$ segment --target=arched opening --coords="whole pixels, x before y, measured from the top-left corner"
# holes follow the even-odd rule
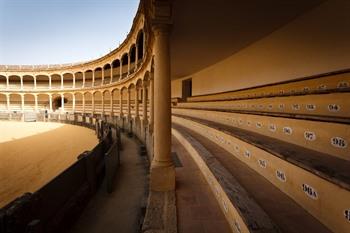
[[[92,112],[92,94],[90,92],[86,92],[85,94],[84,92],[85,102],[85,112],[90,113]]]
[[[65,73],[64,75],[63,73],[63,87],[66,88],[73,88],[73,74],[69,73]]]
[[[6,76],[0,75],[0,89],[4,89],[7,88],[7,81]]]
[[[94,75],[95,79],[94,86],[101,86],[102,84],[102,68],[100,67],[96,68],[94,71]]]
[[[59,111],[63,110],[62,107],[62,96],[59,94],[53,94],[52,99],[52,105],[53,111]],[[65,106],[68,100],[65,98],[63,99],[64,103],[64,107]]]
[[[126,115],[127,113],[127,97],[128,93],[126,92],[128,92],[126,87],[123,87],[121,90],[122,100],[123,100],[122,103],[123,115]]]
[[[76,73],[75,74],[75,88],[82,88],[83,86],[83,74],[82,72],[78,72]]]
[[[42,112],[46,110],[50,110],[50,99],[48,94],[38,94],[38,109],[41,113]]]
[[[31,112],[35,110],[35,96],[31,94],[24,94],[24,112]]]
[[[75,112],[83,112],[83,94],[79,92],[77,93],[75,93]]]
[[[136,89],[134,84],[131,84],[128,88],[128,90],[130,94],[130,101],[131,115],[134,116],[135,116],[135,93]]]
[[[120,96],[119,89],[114,89],[112,90],[113,102],[113,110],[114,114],[119,114],[119,104]]]
[[[52,89],[60,89],[61,87],[61,76],[57,74],[53,74],[52,76],[51,74],[51,85]]]
[[[88,70],[86,71],[85,72],[85,87],[92,87],[92,80],[93,72],[92,70]]]
[[[22,110],[22,100],[21,95],[17,94],[10,94],[10,111],[15,112],[21,112]]]
[[[17,90],[21,88],[21,80],[20,76],[15,75],[11,75],[10,77],[9,75],[9,88],[12,89],[17,89]]]
[[[104,113],[106,114],[110,114],[111,110],[110,103],[111,105],[111,95],[110,91],[107,90],[103,92],[104,100]]]
[[[130,57],[130,73],[133,73],[135,71],[136,63],[135,65],[136,57],[136,47],[134,43],[130,49],[130,53],[129,51]]]
[[[111,81],[111,65],[109,64],[107,64],[103,67],[104,71],[104,84],[109,84]]]
[[[118,58],[116,61],[115,59],[112,63],[112,82],[117,82],[120,78],[120,61]]]
[[[126,76],[127,78],[128,72],[128,54],[126,53],[122,56],[121,60],[122,70],[122,78],[123,80]]]
[[[34,89],[35,86],[34,81],[34,77],[30,75],[24,75],[23,78],[23,89],[32,89],[30,90]]]
[[[0,112],[4,112],[7,111],[7,98],[5,94],[1,94],[0,92]]]
[[[143,59],[144,55],[144,34],[142,29],[138,34],[136,42],[137,49],[138,55],[138,66],[139,66]]]
[[[101,113],[102,111],[102,93],[100,91],[96,91],[95,93],[94,91],[94,113]]]
[[[64,96],[64,111],[67,112],[73,112],[73,94],[69,93],[65,93],[63,94]]]
[[[37,89],[49,89],[49,76],[43,75],[39,75],[37,76],[36,77],[36,83]]]

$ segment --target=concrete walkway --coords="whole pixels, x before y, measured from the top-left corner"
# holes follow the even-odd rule
[[[115,187],[113,193],[109,194],[106,191],[105,184],[102,184],[95,196],[90,201],[88,205],[74,226],[69,232],[72,233],[130,233],[139,232],[141,217],[141,207],[145,207],[147,201],[146,192],[148,189],[148,171],[146,157],[140,157],[138,154],[138,144],[133,140],[122,135],[122,140],[123,150],[121,154],[121,165],[117,173],[117,177],[115,181]]]
[[[177,206],[178,228],[178,233],[227,233],[231,232],[228,224],[214,196],[202,174],[190,155],[180,143],[173,137],[172,140],[172,151],[177,153],[177,155],[183,167],[176,167],[176,196]]]

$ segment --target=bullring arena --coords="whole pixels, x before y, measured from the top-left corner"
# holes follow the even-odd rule
[[[217,0],[213,7],[213,1],[163,0],[141,0],[130,31],[123,42],[107,54],[91,61],[52,65],[0,65],[0,199],[0,233],[28,232],[33,233],[72,231],[78,233],[140,232],[179,233],[258,233],[262,232],[277,233],[350,233],[350,2],[339,0],[275,0],[263,1]]]
[[[71,165],[77,160],[77,156],[87,150],[91,150],[99,142],[93,131],[82,127],[62,124],[60,123],[34,122],[10,122],[0,121],[0,188],[0,207],[2,207],[17,197],[27,192],[34,192],[51,180]]]

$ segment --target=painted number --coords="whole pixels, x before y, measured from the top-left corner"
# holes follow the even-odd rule
[[[292,104],[292,109],[297,111],[300,110],[300,105],[298,104]]]
[[[304,134],[305,139],[309,141],[313,141],[316,140],[316,134],[313,132],[309,131],[305,131]]]
[[[350,222],[350,209],[348,209],[344,211],[345,218]]]
[[[257,128],[261,128],[262,127],[262,123],[258,122],[257,121],[256,126]]]
[[[342,148],[346,148],[347,146],[347,141],[344,139],[340,137],[335,137],[331,138],[331,144],[335,147]]]
[[[284,133],[288,135],[291,135],[292,133],[292,128],[288,127],[284,127],[283,130]]]
[[[314,111],[316,109],[316,105],[312,104],[307,104],[306,107],[306,109],[310,111]]]
[[[260,167],[265,168],[267,167],[267,161],[259,159],[258,162],[260,166]]]
[[[328,106],[328,110],[331,112],[338,112],[340,110],[340,106],[336,104],[329,104]]]
[[[251,156],[251,154],[249,150],[246,150],[244,154],[247,158],[250,158]]]
[[[283,182],[286,182],[286,176],[284,172],[280,170],[276,170],[276,174],[277,178]]]
[[[338,83],[337,87],[340,88],[348,88],[349,87],[349,83],[345,81],[342,81]]]
[[[318,199],[318,195],[316,190],[312,187],[306,184],[304,184],[303,183],[302,188],[305,194],[307,194],[310,198],[314,199]]]
[[[275,132],[277,129],[276,125],[272,124],[269,125],[269,130],[273,132]]]

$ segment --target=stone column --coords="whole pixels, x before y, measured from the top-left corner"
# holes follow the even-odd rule
[[[35,110],[37,113],[38,109],[38,95],[35,94],[34,96],[35,100]]]
[[[10,109],[10,95],[8,94],[6,94],[7,106],[7,110],[9,113]]]
[[[151,132],[153,132],[154,118],[154,89],[153,74],[152,75],[152,76],[149,82],[150,98],[149,97],[150,101],[150,120],[149,124],[150,126]]]
[[[102,99],[101,102],[102,100],[102,117],[104,114],[104,94],[102,91],[102,97],[101,95]]]
[[[75,95],[73,92],[72,97],[73,97],[72,102],[73,100],[72,106],[72,110],[74,114],[75,110]]]
[[[64,87],[64,77],[65,76],[61,75],[61,89],[65,88]]]
[[[135,118],[138,118],[139,116],[139,100],[138,102],[139,96],[139,89],[136,85],[135,90]]]
[[[154,97],[154,157],[151,166],[151,175],[150,184],[151,190],[158,191],[167,191],[175,189],[175,171],[171,156],[171,90],[170,67],[169,40],[170,26],[163,24],[154,24],[152,28],[155,36],[154,53],[155,70],[154,73],[154,90],[155,88]]]
[[[82,97],[83,111],[82,109],[84,115],[85,111],[85,93],[83,93]]]
[[[85,72],[86,71],[82,72],[83,78],[83,86],[82,86],[84,89],[85,85]]]
[[[74,73],[73,76],[73,88],[75,88],[76,84],[76,73]]]
[[[95,71],[92,71],[92,87],[96,86],[95,85]]]
[[[9,78],[10,77],[6,76],[6,89],[9,89]]]
[[[38,77],[34,76],[34,89],[37,89],[37,78]]]
[[[94,92],[92,95],[92,114],[94,114],[95,110],[95,105],[94,96]]]
[[[101,86],[104,85],[104,74],[105,76],[104,68],[102,68],[101,71],[101,80],[102,78]]]
[[[123,79],[122,78],[123,71],[122,68],[122,60],[120,60],[120,75],[119,80]]]
[[[130,62],[131,64],[130,51],[128,54],[128,62],[127,71],[127,75],[131,74],[130,73]]]
[[[135,47],[135,72],[138,67],[138,46],[136,42]]]
[[[21,108],[23,114],[24,111],[24,95],[21,95]]]
[[[23,90],[23,76],[19,76],[20,78],[21,90]]]
[[[111,66],[110,71],[110,85],[113,81],[113,66],[112,65],[114,64],[110,64],[110,68]]]
[[[127,89],[127,116],[130,120],[131,116],[131,93],[130,95],[131,90],[129,89]]]
[[[144,81],[143,86],[142,100],[143,108],[143,125],[146,126],[148,121],[147,116],[147,91],[146,93],[147,87],[146,87],[147,85]]]
[[[64,106],[64,94],[61,94],[61,112],[64,112],[65,111]]]
[[[50,93],[49,98],[49,104],[50,112],[54,111],[53,110],[52,103],[52,96]]]
[[[49,88],[51,91],[52,87],[52,78],[49,74]]]
[[[122,90],[121,88],[120,93],[120,99],[119,103],[120,107],[120,117],[124,116],[123,115],[123,97],[122,93],[123,95]]]
[[[114,113],[113,106],[113,93],[111,90],[110,94],[111,92],[110,99],[110,111],[112,117],[113,115],[113,111]]]

